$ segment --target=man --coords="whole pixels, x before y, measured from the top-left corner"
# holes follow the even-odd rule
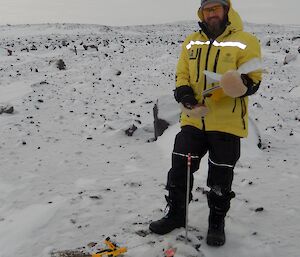
[[[182,105],[181,124],[181,131],[176,135],[172,157],[172,166],[168,174],[166,189],[170,192],[166,198],[169,210],[165,217],[157,221],[152,222],[149,227],[152,232],[159,234],[166,234],[179,227],[185,227],[186,194],[187,180],[187,156],[189,152],[192,156],[191,173],[198,170],[201,158],[208,152],[209,156],[207,185],[211,189],[207,194],[208,205],[210,209],[209,218],[209,226],[206,241],[208,245],[219,246],[225,244],[224,219],[230,207],[230,201],[235,195],[231,188],[232,184],[234,167],[240,156],[240,138],[246,137],[248,132],[248,96],[255,93],[260,85],[262,71],[258,70],[245,74],[239,74],[237,70],[242,65],[255,58],[260,60],[261,56],[259,43],[255,36],[243,31],[243,25],[239,15],[232,7],[230,0],[202,0],[198,13],[201,30],[188,36],[183,44],[181,54],[177,65],[175,99]],[[206,71],[222,74],[220,82],[216,83],[211,83]],[[191,175],[189,200],[192,200],[193,175]],[[213,89],[208,95],[204,90]]]

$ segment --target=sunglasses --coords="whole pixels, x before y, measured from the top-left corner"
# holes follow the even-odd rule
[[[223,8],[223,6],[221,5],[217,5],[212,7],[207,8],[203,8],[202,10],[204,15],[205,14],[216,13],[220,12]]]

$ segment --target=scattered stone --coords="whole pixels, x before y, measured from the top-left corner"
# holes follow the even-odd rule
[[[9,105],[0,105],[0,114],[4,113],[11,114],[14,112],[14,108],[13,106],[8,104]]]
[[[88,50],[88,48],[96,49],[96,51],[99,51],[98,47],[95,45],[83,45],[83,48],[86,50]]]
[[[263,207],[259,207],[255,209],[255,212],[260,212],[264,211],[264,208]]]
[[[34,45],[32,45],[30,49],[30,50],[35,51],[37,50],[37,47]]]
[[[142,183],[140,182],[128,182],[124,184],[124,186],[137,187],[141,187],[142,185]]]
[[[255,107],[260,108],[262,109],[263,108],[261,104],[257,102],[253,103],[253,106],[257,106]]]
[[[154,140],[158,140],[156,139],[163,134],[163,133],[169,126],[170,125],[166,120],[158,118],[158,101],[155,105],[154,103],[153,111],[154,121]]]
[[[100,196],[96,195],[93,195],[89,196],[89,198],[97,200],[101,200],[103,198]]]
[[[297,55],[290,53],[286,55],[283,63],[285,65],[290,63],[291,62],[296,60],[297,59]]]
[[[29,52],[29,50],[26,46],[26,48],[21,49],[21,52],[25,51]]]
[[[65,62],[61,59],[59,59],[56,64],[58,69],[61,70],[66,70],[66,66]]]
[[[135,232],[138,236],[143,237],[145,237],[149,235],[150,233],[150,231],[146,230],[139,230]]]
[[[50,256],[53,257],[91,257],[91,255],[80,250],[63,250],[65,251],[61,251],[51,252]]]
[[[69,42],[68,44],[66,40],[62,40],[62,46],[66,47],[67,46],[69,45]]]
[[[137,129],[137,127],[133,124],[131,127],[126,130],[125,129],[125,134],[128,136],[132,136],[133,134]]]
[[[90,248],[92,248],[98,244],[95,242],[91,242],[86,245]]]

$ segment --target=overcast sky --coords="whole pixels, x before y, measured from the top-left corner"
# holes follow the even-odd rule
[[[197,19],[196,12],[200,4],[200,0],[0,0],[0,24],[54,23],[58,22],[83,23],[90,23],[108,25],[127,25],[154,24],[187,20],[193,20]],[[290,24],[300,24],[300,0],[232,0],[233,5],[240,14],[243,20],[248,22],[261,23]]]

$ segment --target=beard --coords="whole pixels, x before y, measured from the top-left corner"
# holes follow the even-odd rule
[[[206,22],[207,28],[210,34],[216,38],[217,37],[223,33],[226,27],[226,19],[221,20],[219,17],[215,16],[216,17],[210,17]]]

